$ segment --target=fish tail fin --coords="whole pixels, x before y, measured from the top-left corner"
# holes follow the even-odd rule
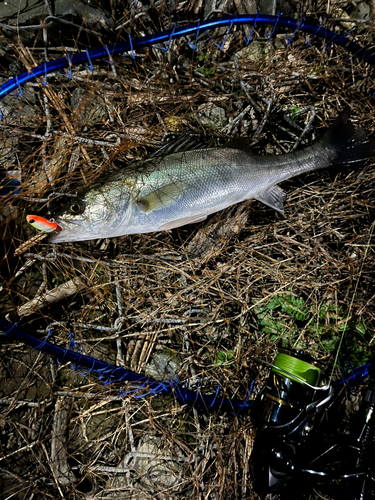
[[[375,141],[368,139],[368,132],[361,128],[355,129],[353,123],[349,120],[350,112],[350,108],[346,107],[338,116],[322,138],[320,143],[328,150],[332,165],[336,165],[363,161],[369,158],[373,155],[375,148]]]

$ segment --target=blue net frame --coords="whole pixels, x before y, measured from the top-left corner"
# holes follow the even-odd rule
[[[47,74],[68,68],[69,72],[65,75],[71,79],[73,66],[88,64],[87,68],[94,71],[92,60],[108,58],[107,61],[113,66],[113,55],[126,55],[130,52],[130,58],[135,59],[134,50],[149,46],[167,51],[172,40],[183,37],[195,36],[195,43],[189,42],[191,49],[196,50],[198,37],[201,32],[208,35],[207,31],[227,27],[227,31],[220,45],[213,41],[218,48],[222,49],[227,38],[233,26],[244,25],[253,25],[249,35],[244,42],[249,45],[256,27],[262,27],[271,26],[271,32],[268,39],[274,34],[276,27],[294,31],[289,38],[286,34],[287,43],[290,44],[298,31],[312,35],[311,41],[305,44],[310,45],[313,39],[318,37],[326,40],[326,51],[334,44],[343,47],[355,57],[359,59],[363,59],[371,65],[375,65],[375,55],[351,40],[347,36],[353,29],[341,35],[323,26],[323,24],[318,25],[306,22],[305,16],[298,20],[285,17],[280,14],[276,16],[261,15],[258,11],[256,15],[240,15],[228,16],[200,21],[184,26],[180,26],[176,23],[172,29],[138,38],[129,35],[128,41],[109,46],[105,45],[103,47],[74,54],[67,53],[65,57],[44,63],[28,71],[18,75],[0,86],[0,99],[18,89],[18,97],[22,97],[22,85],[39,77],[44,76],[42,84],[47,85]],[[167,43],[167,47],[161,47],[159,43]]]
[[[115,366],[105,361],[84,355],[82,347],[75,341],[74,336],[70,331],[68,349],[58,346],[48,341],[52,334],[52,330],[48,331],[46,339],[41,340],[25,332],[17,325],[0,318],[0,330],[5,335],[9,335],[14,338],[37,350],[55,357],[59,363],[70,362],[71,368],[78,371],[83,377],[93,373],[99,376],[99,380],[104,380],[103,385],[118,383],[125,383],[130,387],[121,389],[118,396],[121,397],[129,395],[136,399],[156,394],[173,395],[181,404],[198,408],[203,411],[216,410],[227,411],[236,415],[251,409],[251,402],[250,398],[255,389],[255,381],[251,382],[250,387],[244,400],[231,400],[220,395],[220,386],[219,384],[214,395],[203,394],[201,390],[201,379],[196,390],[188,389],[188,379],[181,384],[178,379],[168,378],[162,381],[136,373],[120,366]]]

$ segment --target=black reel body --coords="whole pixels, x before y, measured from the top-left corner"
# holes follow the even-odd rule
[[[340,435],[342,417],[340,409],[345,389],[342,384],[325,385],[325,372],[319,367],[314,359],[300,351],[281,350],[276,358],[267,380],[254,402],[251,412],[251,418],[257,429],[257,433],[250,461],[254,483],[254,489],[261,496],[273,492],[287,493],[287,498],[302,498],[309,485],[313,487],[324,484],[326,489],[337,488],[337,481],[350,481],[350,486],[346,489],[347,499],[366,498],[357,493],[367,488],[371,472],[374,468],[375,421],[375,379],[371,379],[360,410],[357,415],[357,423],[347,436]]]

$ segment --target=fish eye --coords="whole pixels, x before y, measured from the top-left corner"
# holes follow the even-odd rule
[[[83,201],[79,200],[78,202],[78,200],[73,203],[72,203],[69,208],[70,212],[74,215],[76,215],[84,212],[85,208],[85,204]]]

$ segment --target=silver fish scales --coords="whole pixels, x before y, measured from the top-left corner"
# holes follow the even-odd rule
[[[321,139],[312,145],[296,152],[281,155],[255,156],[250,152],[246,140],[235,140],[220,148],[201,149],[175,153],[138,162],[105,176],[93,186],[83,192],[53,219],[63,230],[50,237],[51,242],[66,242],[115,237],[130,234],[162,231],[201,221],[211,214],[247,199],[256,199],[283,213],[284,191],[276,184],[302,173],[336,164],[349,163],[365,160],[373,154],[375,143],[367,138],[367,133],[360,128],[356,130],[349,120],[350,109],[346,108],[337,118]]]

